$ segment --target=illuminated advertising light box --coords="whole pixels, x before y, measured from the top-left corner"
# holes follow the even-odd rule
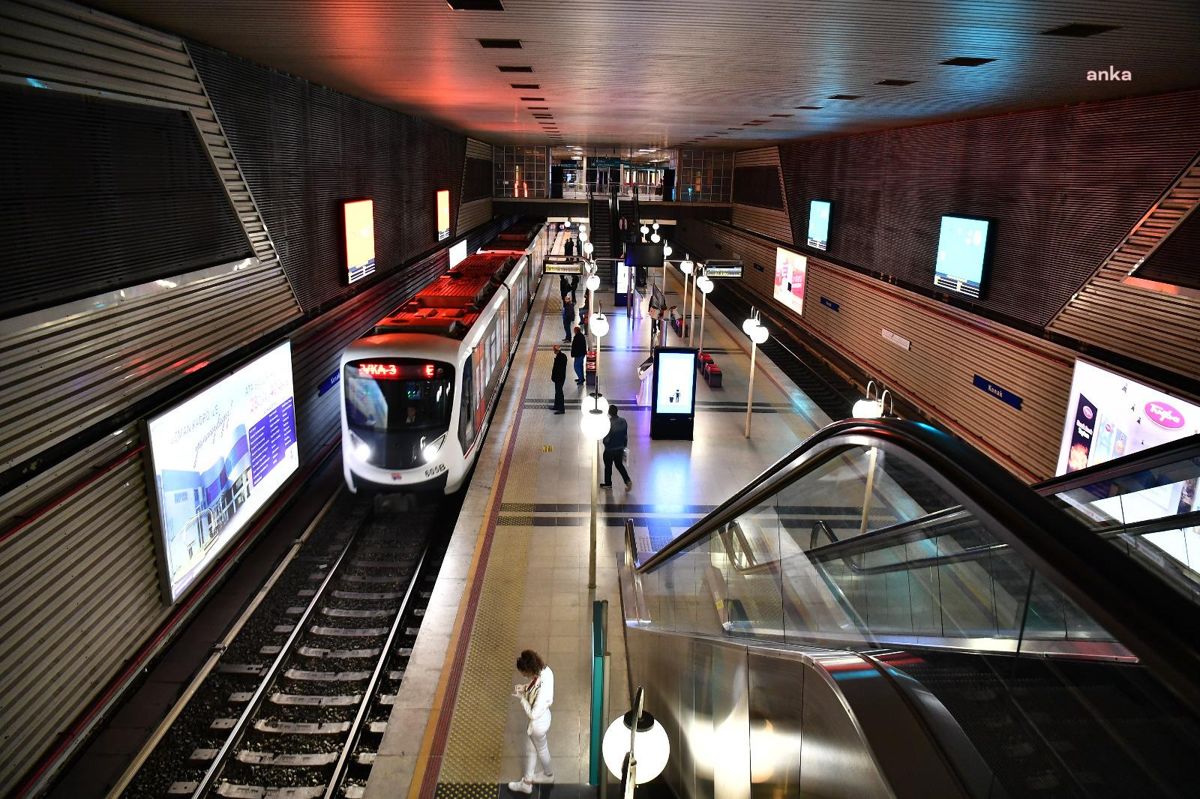
[[[807,257],[781,248],[777,248],[777,254],[773,295],[775,299],[798,314],[803,313]]]
[[[299,461],[293,393],[290,343],[284,343],[231,373],[184,402],[146,421],[146,433],[157,508],[157,548],[164,591],[174,604],[232,542],[297,469]]]
[[[657,439],[692,439],[694,428],[697,350],[693,348],[660,347],[654,350],[654,371],[651,410],[651,437]]]
[[[450,194],[449,190],[438,190],[437,195],[437,231],[438,241],[442,241],[449,238],[450,234]]]
[[[1057,469],[1059,476],[1200,433],[1200,407],[1095,365],[1077,359],[1068,404]],[[1200,492],[1193,472],[1185,471],[1172,474],[1170,470],[1145,474],[1144,487],[1110,494],[1108,481],[1061,494],[1062,500],[1099,524],[1132,524],[1200,510]],[[1200,540],[1194,529],[1185,528],[1146,534],[1143,538],[1180,562],[1194,564]]]
[[[349,284],[373,274],[376,266],[373,218],[373,200],[357,200],[343,203],[344,240],[345,244],[345,262]]]
[[[941,221],[934,280],[934,285],[978,299],[982,294],[985,274],[990,252],[991,240],[991,225],[988,220],[958,216],[942,216]]]
[[[449,251],[449,267],[452,269],[459,263],[466,258],[468,249],[467,240],[465,239],[453,245],[452,245]]]
[[[808,246],[823,250],[828,250],[828,237],[830,222],[831,202],[822,200],[811,200],[808,226],[807,239]]]
[[[616,282],[615,305],[624,307],[626,305],[627,295],[631,289],[630,285],[632,276],[633,267],[628,266],[623,263],[619,262],[615,264],[616,270]]]
[[[1095,365],[1076,360],[1056,474],[1061,475],[1195,434],[1200,433],[1200,407]]]

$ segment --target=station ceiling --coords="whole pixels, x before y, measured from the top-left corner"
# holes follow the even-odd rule
[[[790,139],[822,137],[1200,87],[1200,2],[1194,0],[628,0],[99,0],[90,4],[121,17],[184,36],[372,102],[421,116],[488,142],[730,147],[738,149]],[[451,5],[502,6],[502,10],[455,10]]]

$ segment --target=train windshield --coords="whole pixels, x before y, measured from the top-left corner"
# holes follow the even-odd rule
[[[346,417],[350,428],[380,432],[421,432],[446,429],[451,417],[454,368],[442,362],[414,359],[381,358],[351,362],[346,365],[344,374],[345,386]]]

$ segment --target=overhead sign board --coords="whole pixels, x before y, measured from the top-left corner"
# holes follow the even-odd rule
[[[710,260],[704,263],[704,274],[713,279],[718,279],[741,278],[743,273],[743,263],[739,260]]]

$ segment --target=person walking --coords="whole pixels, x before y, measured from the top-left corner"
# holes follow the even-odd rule
[[[517,670],[528,679],[528,683],[514,686],[513,696],[519,700],[522,708],[529,720],[526,732],[528,736],[525,747],[525,767],[523,776],[518,780],[507,783],[509,790],[515,793],[531,794],[533,783],[552,783],[554,779],[547,737],[551,722],[550,708],[554,699],[554,677],[552,671],[534,650],[523,650],[516,663]],[[535,769],[540,764],[541,772],[537,773]]]
[[[619,416],[617,406],[609,405],[610,425],[609,432],[602,440],[603,445],[604,481],[600,486],[606,488],[611,487],[611,474],[614,465],[624,479],[626,490],[631,489],[632,483],[624,464],[625,450],[628,444],[628,421]]]
[[[580,326],[576,325],[574,328],[574,335],[571,341],[571,355],[574,360],[574,369],[577,376],[576,385],[581,385],[585,382],[584,373],[584,363],[587,352],[587,342]]]
[[[571,341],[572,326],[575,320],[575,309],[571,294],[564,294],[562,297],[562,320],[564,331],[563,343],[567,343]]]
[[[562,353],[560,344],[553,344],[554,358],[551,375],[551,379],[555,390],[554,403],[552,409],[555,414],[565,414],[565,400],[563,388],[566,377],[567,357]]]

